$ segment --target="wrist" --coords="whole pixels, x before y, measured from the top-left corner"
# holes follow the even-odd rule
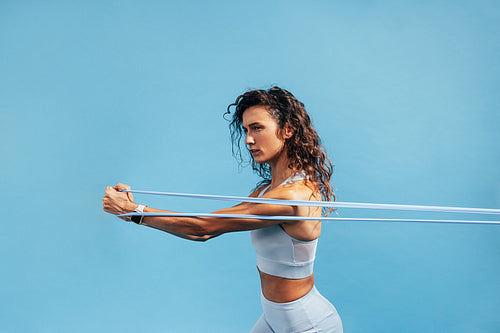
[[[140,205],[134,202],[128,202],[125,207],[125,212],[123,213],[129,213],[134,212],[134,210]]]

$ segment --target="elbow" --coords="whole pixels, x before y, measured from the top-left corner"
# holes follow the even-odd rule
[[[205,241],[217,236],[224,232],[219,228],[218,224],[209,219],[201,218],[203,219],[199,219],[195,222],[188,223],[182,230],[178,230],[183,233],[192,236],[193,240],[200,241]]]
[[[219,233],[214,230],[213,230],[207,226],[198,225],[193,228],[190,228],[190,230],[187,230],[186,234],[189,235],[191,240],[200,242],[204,242],[210,239],[219,235],[221,234]]]
[[[214,235],[210,235],[196,236],[191,238],[191,240],[199,242],[205,242],[213,238],[218,236],[220,234],[216,234]]]
[[[210,231],[208,230],[208,226],[197,224],[193,224],[195,225],[190,225],[186,227],[179,231],[192,237],[197,239],[199,238],[203,238],[208,235],[210,235]]]
[[[221,234],[222,232],[219,230],[217,230],[216,224],[210,223],[200,223],[202,224],[197,224],[191,227],[188,231],[187,233],[198,238],[205,239],[209,239]]]
[[[211,237],[205,236],[199,236],[201,237],[196,237],[192,239],[193,241],[200,242],[204,242],[208,241]]]

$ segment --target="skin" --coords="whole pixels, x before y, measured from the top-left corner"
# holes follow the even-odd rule
[[[255,106],[243,111],[243,125],[246,135],[245,142],[252,153],[255,162],[270,164],[272,175],[271,187],[261,197],[268,198],[291,200],[321,200],[321,196],[316,187],[310,182],[306,180],[297,181],[291,184],[279,185],[298,170],[291,170],[288,166],[290,161],[284,148],[285,140],[293,134],[293,128],[286,126],[279,132],[277,123],[264,106]],[[164,231],[179,237],[195,241],[205,241],[225,233],[258,229],[278,224],[292,237],[300,240],[307,241],[313,240],[319,237],[321,232],[321,221],[277,221],[253,219],[198,217],[146,217],[142,220],[144,225]],[[289,302],[297,299],[307,294],[312,288],[314,284],[314,275],[301,279],[288,279],[269,275],[259,271],[263,294],[268,300],[279,303]],[[248,203],[241,203],[232,207],[219,210],[212,213],[229,214],[272,215],[293,216],[321,216],[321,208],[315,207],[303,207]],[[104,211],[116,215],[132,212],[139,204],[134,203],[132,194],[119,191],[131,189],[128,185],[118,183],[115,187],[106,187],[103,203]],[[172,211],[162,210],[146,207],[143,212],[173,213]],[[262,189],[257,189],[249,197],[257,197]]]

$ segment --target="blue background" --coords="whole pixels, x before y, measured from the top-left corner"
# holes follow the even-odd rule
[[[248,168],[239,168],[231,153],[227,123],[222,117],[227,105],[249,88],[270,88],[274,83],[293,92],[305,105],[336,167],[333,182],[338,201],[348,201],[500,208],[500,79],[500,5],[495,1],[247,1],[185,2],[161,1],[0,1],[0,198],[4,208],[0,236],[0,332],[248,332],[260,315],[259,283],[248,233],[227,234],[205,243],[188,242],[155,230],[123,222],[101,211],[104,187],[122,181],[137,189],[234,195],[247,195],[258,179]],[[324,224],[315,270],[318,289],[338,308],[346,332],[500,332],[500,226],[343,222]],[[228,205],[223,202],[136,196],[136,200],[154,207],[191,212],[207,212]],[[339,210],[340,216],[440,218],[475,218],[471,216]]]

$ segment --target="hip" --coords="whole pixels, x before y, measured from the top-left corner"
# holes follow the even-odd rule
[[[338,333],[342,332],[342,324],[337,311],[333,305],[324,297],[323,297],[314,286],[305,296],[293,301],[284,303],[279,303],[268,300],[262,293],[261,298],[261,302],[266,322],[272,327],[275,332],[333,332]]]

